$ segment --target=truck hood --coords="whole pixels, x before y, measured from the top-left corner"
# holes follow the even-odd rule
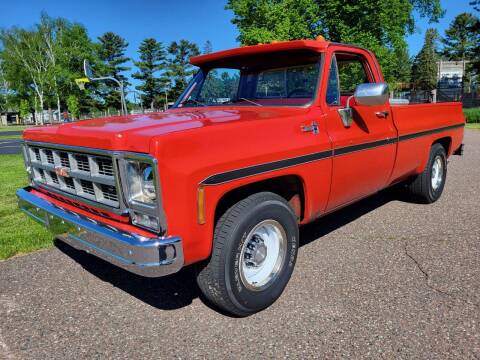
[[[227,108],[172,109],[162,113],[156,113],[113,117],[107,118],[86,120],[77,122],[43,126],[26,129],[23,134],[25,140],[84,147],[112,150],[148,153],[150,141],[153,137],[164,136],[175,132],[192,130],[209,126],[218,126],[240,121],[253,121],[263,119],[293,116],[304,113],[309,110],[304,108],[254,107],[233,107]]]

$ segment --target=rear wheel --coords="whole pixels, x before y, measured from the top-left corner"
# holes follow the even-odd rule
[[[416,177],[413,181],[408,184],[408,189],[411,196],[415,201],[422,203],[432,203],[439,199],[443,191],[446,179],[447,171],[447,160],[445,148],[440,144],[436,142],[431,148],[429,159],[424,171]]]
[[[250,196],[232,206],[218,221],[215,230],[212,255],[209,261],[200,269],[197,278],[198,285],[205,296],[217,306],[230,313],[239,316],[246,316],[261,310],[271,305],[281,295],[291,276],[295,264],[298,245],[298,227],[294,213],[286,201],[278,195],[267,192],[261,192]]]

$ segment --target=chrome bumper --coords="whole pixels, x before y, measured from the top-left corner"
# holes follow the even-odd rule
[[[158,277],[174,273],[180,270],[184,264],[182,242],[180,237],[173,236],[165,237],[146,237],[136,234],[127,232],[65,209],[30,193],[29,188],[17,190],[17,195],[20,209],[29,216],[49,229],[59,239],[75,248],[92,254],[128,271],[147,277]]]

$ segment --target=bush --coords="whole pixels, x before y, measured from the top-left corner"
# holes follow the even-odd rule
[[[463,109],[464,114],[466,118],[466,122],[469,123],[480,123],[480,107],[476,107],[478,108],[473,108]]]

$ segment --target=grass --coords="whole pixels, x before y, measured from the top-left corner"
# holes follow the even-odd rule
[[[467,123],[465,127],[468,129],[480,129],[480,123]]]
[[[21,131],[26,130],[24,129],[34,126],[32,125],[27,125],[29,126],[21,125],[14,125],[4,126],[0,125],[0,132],[17,131]]]
[[[480,107],[475,107],[477,108],[469,108],[463,109],[464,114],[466,118],[467,123],[480,123]]]
[[[0,259],[6,259],[15,255],[30,252],[42,248],[52,246],[53,242],[53,235],[39,224],[29,218],[18,209],[15,193],[16,190],[27,185],[27,178],[24,166],[22,155],[0,155]]]
[[[0,132],[0,141],[3,140],[18,140],[22,139],[22,136],[20,135],[1,135],[2,133]]]

